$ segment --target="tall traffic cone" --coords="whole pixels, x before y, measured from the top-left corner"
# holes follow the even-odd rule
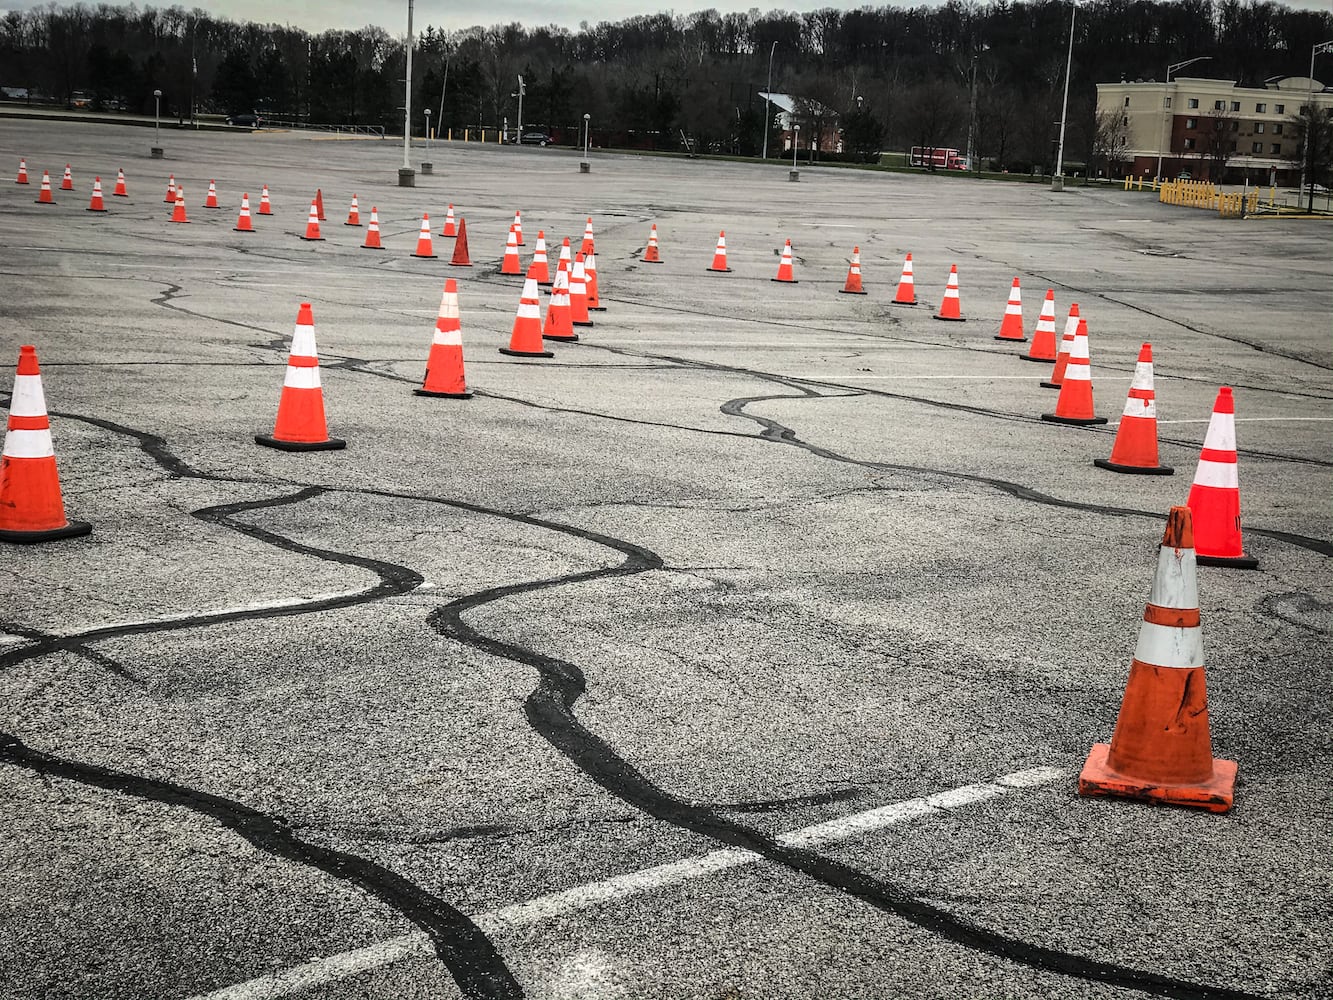
[[[125,175],[123,169],[118,169],[118,173],[116,183],[112,195],[114,197],[128,197]]]
[[[544,234],[544,230],[539,230],[536,242],[532,261],[528,272],[534,275],[539,285],[547,286],[551,284]]]
[[[413,390],[414,394],[422,396],[468,399],[473,395],[466,387],[462,346],[460,315],[456,281],[451,278],[446,280],[422,387]]]
[[[361,248],[374,249],[384,249],[381,239],[376,207],[372,206],[365,239]]]
[[[585,254],[584,266],[587,286],[587,308],[591,311],[606,311],[606,307],[601,306],[596,266],[596,253]]]
[[[575,257],[569,281],[570,317],[572,326],[583,327],[592,327],[594,324],[589,314],[587,298],[587,283],[584,254],[580,252]]]
[[[863,288],[859,254],[859,246],[855,246],[849,264],[849,269],[844,288],[838,291],[848,294],[866,294]]]
[[[234,228],[234,231],[241,232],[254,232],[251,215],[248,197],[248,193],[243,193],[237,224]]]
[[[1093,465],[1116,472],[1147,475],[1171,475],[1174,470],[1159,463],[1159,455],[1151,343],[1144,343],[1141,347],[1125,406],[1109,460],[1094,459]]]
[[[16,184],[25,185],[30,184],[25,159],[21,157],[16,179]]]
[[[168,186],[164,198],[164,203],[174,205],[177,199],[177,187],[174,177],[174,173],[169,176]]]
[[[217,209],[220,207],[218,202],[215,181],[210,180],[206,200],[203,207],[207,209]]]
[[[794,274],[791,244],[788,238],[784,244],[777,276],[771,279],[772,281],[786,283],[797,283]]]
[[[1086,323],[1080,320],[1075,338],[1071,347],[1056,407],[1055,412],[1042,414],[1041,419],[1046,421],[1078,425],[1107,424],[1107,418],[1095,416],[1090,365],[1090,355]]]
[[[317,217],[319,221],[326,221],[325,212],[322,197],[322,189],[317,189],[314,201],[317,211]]]
[[[44,170],[38,199],[36,199],[36,203],[41,204],[55,204],[54,200],[48,171]]]
[[[523,275],[515,232],[512,225],[508,231],[506,247],[502,261],[501,274],[512,275]]]
[[[456,237],[457,233],[453,204],[448,204],[447,211],[441,235],[441,237],[450,238]]]
[[[1004,316],[999,331],[995,337],[996,340],[1019,341],[1026,341],[1026,336],[1024,332],[1021,299],[1020,278],[1016,276],[1013,281]]]
[[[473,266],[470,259],[465,218],[460,218],[453,254],[449,262],[450,266],[465,267]],[[515,235],[521,244],[521,236],[516,232]]]
[[[302,303],[299,309],[273,435],[256,435],[255,439],[258,444],[287,451],[335,450],[345,448],[346,441],[328,436],[319,369],[312,309],[310,303]],[[312,218],[316,211],[312,202]]]
[[[274,215],[270,200],[268,187],[265,183],[262,187],[258,214],[262,216]]]
[[[1079,327],[1084,321],[1080,317],[1077,304],[1071,304],[1071,308],[1059,346],[1051,378],[1047,381],[1039,383],[1042,387],[1054,389],[1061,389],[1065,374],[1071,349]]]
[[[712,264],[706,269],[711,272],[726,273],[732,271],[727,262],[727,251],[725,239],[725,231],[720,231],[718,240]]]
[[[541,318],[536,278],[530,269],[525,281],[511,335],[510,347],[498,349],[503,354],[521,357],[553,357],[554,353],[544,349]]]
[[[319,224],[319,217],[317,205],[312,201],[308,215],[306,230],[301,239],[308,241],[323,241]]]
[[[917,302],[915,292],[912,256],[909,251],[905,257],[900,279],[895,296],[891,303],[895,304],[914,306]]]
[[[436,259],[438,255],[433,252],[432,234],[428,214],[423,213],[417,246],[412,256],[424,259]]]
[[[347,226],[361,227],[357,194],[353,193],[352,199],[347,219],[343,225]]]
[[[951,267],[946,288],[939,311],[932,317],[938,320],[955,321],[961,322],[966,320],[961,314],[957,269],[956,264]]]
[[[188,223],[189,221],[187,216],[186,207],[182,186],[178,185],[176,189],[177,198],[169,222],[174,223]]]
[[[71,165],[67,163],[64,170],[64,174],[60,186],[61,190],[73,191],[74,187],[71,169]]]
[[[1258,568],[1258,560],[1244,552],[1241,528],[1238,464],[1234,420],[1235,406],[1231,387],[1224,386],[1219,389],[1187,503],[1193,516],[1198,544],[1198,562],[1203,565],[1248,569]]]
[[[662,263],[659,249],[657,227],[654,221],[651,226],[646,248],[640,262],[647,263]]]
[[[94,184],[89,205],[86,211],[102,213],[107,211],[104,205],[100,177],[95,177]]]
[[[65,513],[35,346],[22,345],[20,351],[10,404],[7,430],[0,459],[0,541],[31,543],[85,535],[92,531],[89,523],[68,521]]]
[[[1048,288],[1033,335],[1031,347],[1028,353],[1020,356],[1024,360],[1035,362],[1053,363],[1058,357],[1055,326],[1055,309],[1053,289]],[[1077,316],[1077,304],[1071,306],[1071,314]]]
[[[567,278],[572,267],[571,240],[567,237],[563,239],[559,256],[557,262],[557,275],[562,272],[565,273]]]
[[[595,244],[591,217],[587,217],[585,226],[585,230],[580,250],[585,256],[595,251]]]
[[[516,210],[513,225],[516,237],[517,245],[521,246],[525,245],[524,243],[522,230],[521,211]]]
[[[569,290],[570,272],[558,270],[556,275],[548,304],[545,322],[541,335],[545,339],[567,342],[577,342],[579,338],[573,331]]]
[[[1094,744],[1079,777],[1078,790],[1082,796],[1115,796],[1156,803],[1198,807],[1221,813],[1233,805],[1237,762],[1212,758],[1197,581],[1195,540],[1190,507],[1171,508],[1115,729],[1110,744]]]

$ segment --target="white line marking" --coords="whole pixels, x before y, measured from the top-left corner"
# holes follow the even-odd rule
[[[138,626],[179,622],[197,618],[295,607],[308,603],[350,597],[364,593],[362,589],[313,595],[283,598],[268,602],[261,602],[208,611],[194,611],[151,618],[98,624],[87,629],[53,633],[56,637],[65,638],[82,634],[89,631],[130,628]]]
[[[1333,422],[1333,417],[1236,417],[1234,422]],[[1211,418],[1200,418],[1197,419],[1157,420],[1158,424],[1208,424]]]
[[[472,919],[488,935],[538,923],[554,917],[762,861],[762,856],[746,849],[729,848],[624,874],[489,911]],[[807,848],[842,841],[904,822],[1005,795],[1015,789],[1035,788],[1065,776],[1063,770],[1052,767],[1039,767],[1000,776],[992,782],[965,785],[930,795],[891,804],[779,835],[776,840],[785,846]],[[434,950],[426,933],[416,932],[306,963],[192,998],[188,1000],[273,1000],[413,957],[431,956]]]
[[[906,381],[931,380],[975,380],[982,381],[1005,380],[1040,381],[1035,375],[965,375],[944,374],[898,375],[848,374],[832,373],[826,374],[786,375],[781,376],[798,380],[837,380],[844,381],[877,380],[899,380]],[[1130,381],[1133,376],[1108,376],[1099,374],[1096,381]]]

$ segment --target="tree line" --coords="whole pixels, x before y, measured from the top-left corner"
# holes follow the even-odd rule
[[[585,113],[592,117],[594,142],[677,148],[686,136],[696,149],[756,156],[763,144],[770,59],[773,91],[801,96],[807,115],[838,112],[851,156],[917,145],[965,147],[968,136],[997,169],[1025,170],[1052,164],[1063,93],[1071,7],[1068,0],[953,0],[936,7],[731,13],[651,14],[568,29],[515,23],[451,31],[428,26],[417,37],[413,63],[413,107],[430,107],[439,130],[517,125],[518,77],[524,78],[523,124],[576,143]],[[98,103],[151,114],[155,88],[163,91],[163,112],[182,120],[197,112],[228,113],[257,110],[269,118],[381,126],[401,132],[404,62],[402,35],[377,27],[314,34],[287,26],[230,21],[196,9],[52,4],[44,8],[10,12],[0,19],[0,84],[67,101],[80,90]],[[1312,45],[1333,37],[1333,14],[1250,0],[1092,0],[1077,7],[1066,144],[1067,159],[1091,161],[1097,152],[1096,82],[1163,79],[1168,63],[1207,54],[1206,75],[1261,86],[1266,78],[1306,75]]]

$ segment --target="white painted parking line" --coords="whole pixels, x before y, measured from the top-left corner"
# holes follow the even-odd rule
[[[1333,417],[1235,417],[1235,423],[1245,422],[1249,423],[1258,422],[1333,422]],[[1210,422],[1210,418],[1200,418],[1196,419],[1158,420],[1157,424],[1206,424]]]
[[[472,919],[487,935],[534,924],[561,915],[685,882],[762,861],[763,857],[747,849],[727,848],[606,879],[487,912]],[[971,784],[892,804],[778,835],[777,841],[785,846],[807,848],[843,841],[900,823],[995,798],[1013,791],[1047,785],[1065,774],[1055,767],[1039,767],[1003,775],[990,782]],[[334,955],[195,997],[188,1000],[273,1000],[383,967],[406,958],[431,956],[434,950],[426,934],[417,932]]]

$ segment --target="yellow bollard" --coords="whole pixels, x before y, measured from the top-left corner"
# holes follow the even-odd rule
[[[486,133],[484,127],[481,131],[481,138],[480,140],[483,145],[485,141],[485,135]]]
[[[465,143],[469,141],[470,133],[470,128],[465,127],[463,140]]]

